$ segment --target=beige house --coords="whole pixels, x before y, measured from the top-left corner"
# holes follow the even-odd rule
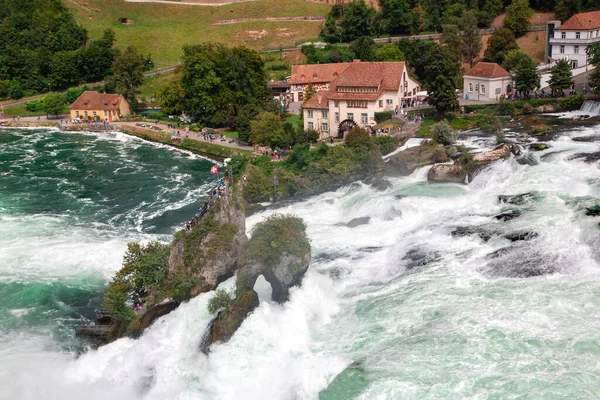
[[[406,66],[404,62],[364,62],[356,61],[351,63],[333,80],[329,84],[327,90],[321,90],[303,104],[303,111],[304,129],[313,129],[319,131],[322,138],[343,136],[346,131],[354,126],[366,127],[375,125],[374,113],[384,111],[400,109],[403,98],[416,94],[420,89],[420,84],[409,76]]]
[[[465,99],[477,101],[493,101],[499,99],[501,96],[511,92],[513,85],[513,79],[509,72],[496,63],[483,62],[479,62],[466,73],[463,78],[464,85],[463,90]]]
[[[293,97],[292,102],[304,101],[304,93],[309,84],[312,84],[315,91],[328,90],[330,82],[337,78],[351,63],[332,63],[328,64],[319,64],[297,65],[292,66],[292,72],[290,80],[290,91]]]
[[[131,114],[129,104],[123,96],[118,94],[112,94],[100,93],[93,91],[84,91],[78,99],[69,106],[70,110],[71,119],[80,119],[86,121],[90,120],[97,121],[106,121],[111,122],[119,120],[120,118]]]

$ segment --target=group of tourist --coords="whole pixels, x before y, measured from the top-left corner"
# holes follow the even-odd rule
[[[197,212],[191,220],[185,223],[185,227],[186,231],[193,229],[199,222],[202,217],[210,210],[212,204],[214,204],[218,197],[226,195],[226,191],[229,181],[226,177],[226,179],[220,179],[218,187],[208,192],[209,198],[205,201],[203,205]]]

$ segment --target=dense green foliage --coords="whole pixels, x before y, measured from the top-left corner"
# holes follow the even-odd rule
[[[564,90],[568,89],[572,86],[574,81],[571,70],[571,65],[567,59],[561,59],[557,61],[556,65],[552,67],[551,72],[551,76],[549,81],[549,85],[553,93],[559,93],[563,94]]]
[[[122,94],[128,101],[134,111],[137,107],[136,95],[138,94],[137,88],[143,83],[144,77],[145,65],[152,60],[147,60],[132,47],[128,47],[126,51],[116,57],[112,65],[112,74],[106,80],[106,87],[109,92]]]
[[[518,50],[519,48],[514,35],[508,28],[500,28],[493,33],[488,40],[488,46],[485,51],[484,57],[485,61],[498,63],[499,64],[503,64],[505,58],[508,52],[512,50]]]
[[[113,317],[127,320],[131,320],[135,315],[131,307],[134,301],[140,299],[144,300],[148,294],[151,287],[165,279],[168,268],[169,246],[158,242],[150,242],[149,244],[129,243],[127,252],[124,257],[123,267],[117,273],[105,291],[103,306],[108,310]]]
[[[184,110],[184,92],[179,79],[173,79],[172,80],[162,85],[157,94],[159,104],[163,112],[167,114],[178,114]]]
[[[540,87],[540,75],[537,71],[537,67],[534,61],[529,56],[525,55],[519,59],[514,72],[515,86],[516,90],[527,98],[529,98],[529,93],[535,89]]]
[[[218,289],[211,298],[208,303],[207,308],[208,312],[212,315],[216,315],[220,311],[227,308],[233,302],[234,298],[234,294],[229,292],[224,289]]]
[[[234,125],[241,108],[249,107],[263,108],[269,96],[269,91],[266,84],[267,80],[263,59],[258,53],[243,46],[229,48],[224,45],[215,43],[206,43],[192,46],[184,46],[181,83],[185,99],[185,108],[198,122],[211,126]]]
[[[345,145],[351,148],[358,149],[363,148],[367,148],[367,149],[372,147],[372,142],[369,134],[366,130],[359,127],[355,127],[349,131],[346,135],[344,139]]]
[[[393,113],[392,110],[388,110],[390,111],[375,112],[374,114],[374,118],[377,124],[381,123],[385,121],[391,120],[392,118]]]
[[[591,64],[595,65],[595,69],[589,76],[588,81],[594,93],[600,95],[600,43],[595,43],[590,45],[586,49],[589,61]]]
[[[291,255],[302,259],[310,250],[310,244],[306,236],[306,226],[303,219],[287,215],[273,215],[255,226],[252,230],[246,253],[248,258],[257,261],[263,262],[266,267],[276,267],[279,263],[282,255]]]
[[[511,4],[506,9],[506,15],[503,24],[504,27],[508,29],[514,34],[518,36],[522,35],[527,32],[533,11],[529,6],[529,0],[512,0]]]
[[[584,96],[580,94],[576,94],[574,95],[568,96],[560,100],[560,105],[562,110],[570,111],[571,110],[576,110],[580,109],[585,100]]]
[[[44,97],[43,108],[44,112],[48,115],[54,115],[58,116],[60,114],[68,111],[67,105],[64,96],[60,94],[55,93],[51,93]]]
[[[431,132],[435,142],[445,145],[450,145],[454,143],[458,138],[458,134],[450,125],[445,119],[431,126]]]
[[[396,138],[392,136],[386,135],[381,135],[373,138],[372,141],[374,145],[378,148],[382,155],[389,154],[397,148],[398,142]]]

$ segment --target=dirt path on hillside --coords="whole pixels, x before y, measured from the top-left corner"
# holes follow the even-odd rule
[[[175,5],[182,5],[205,6],[211,6],[215,7],[232,4],[256,1],[258,0],[194,0],[180,1],[158,0],[125,0],[126,2],[141,3],[157,3]]]
[[[243,23],[247,22],[268,21],[270,22],[293,21],[322,22],[326,20],[326,17],[322,16],[299,16],[295,17],[275,17],[253,18],[234,19],[226,20],[221,20],[213,21],[211,25],[221,25]]]

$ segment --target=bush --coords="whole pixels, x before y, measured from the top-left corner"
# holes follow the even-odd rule
[[[576,110],[580,109],[585,100],[584,96],[580,94],[576,94],[574,95],[568,96],[564,98],[560,101],[560,105],[561,109],[567,111]]]
[[[380,136],[373,137],[373,142],[379,149],[383,156],[390,153],[396,149],[398,143],[395,137],[385,135]]]
[[[371,139],[369,133],[365,130],[359,127],[355,127],[348,132],[344,140],[346,146],[353,148],[365,147],[370,148],[372,144]]]
[[[220,311],[227,308],[231,304],[234,299],[233,293],[231,293],[223,289],[219,289],[215,291],[214,296],[208,301],[207,308],[208,312],[212,315],[216,315]]]
[[[454,143],[458,138],[458,134],[445,119],[431,126],[431,132],[435,142],[445,145],[450,145]]]
[[[511,115],[515,113],[515,111],[516,107],[514,103],[505,101],[500,101],[496,107],[496,114],[499,115]]]
[[[251,237],[248,243],[247,252],[248,259],[258,261],[262,261],[266,267],[275,267],[279,264],[282,255],[286,254],[302,258],[310,251],[310,245],[306,233],[306,226],[301,218],[294,217],[289,215],[273,215],[255,226],[252,230]],[[293,273],[296,271],[289,271]]]
[[[27,102],[25,106],[25,109],[30,112],[38,112],[43,110],[43,105],[41,101],[29,101],[31,102]]]
[[[389,111],[377,112],[375,112],[374,117],[377,124],[393,119],[392,118],[393,113],[390,109]]]
[[[532,114],[534,109],[532,105],[529,103],[525,103],[524,105],[523,103],[522,112],[525,114]]]
[[[271,193],[271,183],[269,178],[262,170],[255,166],[250,166],[248,170],[247,179],[244,189],[244,197],[248,202],[253,203],[269,200]]]

